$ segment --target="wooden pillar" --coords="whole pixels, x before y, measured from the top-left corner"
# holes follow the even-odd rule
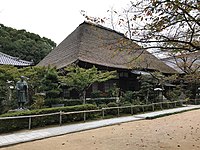
[[[28,126],[29,130],[31,130],[31,126],[32,120],[30,116],[29,119],[29,128]]]
[[[86,112],[83,113],[84,117],[84,123],[86,120]]]
[[[59,116],[59,124],[61,127],[62,123],[62,111],[60,111]]]

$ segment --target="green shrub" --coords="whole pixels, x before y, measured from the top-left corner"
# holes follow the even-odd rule
[[[78,99],[76,100],[71,101],[65,100],[61,102],[66,106],[70,106],[81,105],[83,104],[83,100]]]
[[[117,107],[118,106],[115,102],[111,102],[106,105],[109,107]]]
[[[121,97],[121,102],[123,103],[127,102],[132,103],[133,99],[135,99],[135,92],[131,91],[126,91],[123,95],[122,99]]]
[[[101,93],[102,92],[98,90],[96,91],[91,92],[91,98],[96,98],[100,97]]]
[[[98,107],[99,109],[109,107],[105,104],[102,104],[98,105]]]
[[[112,98],[114,99],[104,98],[93,98],[91,99],[86,99],[86,102],[87,104],[91,104],[99,106],[103,104],[105,104],[105,105],[111,102],[116,102],[116,99]],[[64,106],[68,106],[81,105],[83,102],[83,100],[78,99],[74,99],[72,100],[65,100],[61,102],[64,104],[66,105]]]
[[[147,105],[145,106],[144,107],[144,112],[147,112],[152,111],[152,106],[151,105]]]
[[[172,101],[177,100],[180,95],[181,95],[181,91],[180,87],[176,87],[175,89],[171,90],[168,91],[165,96],[166,96],[167,99]]]
[[[143,112],[142,107],[133,107],[133,114],[135,114]]]
[[[131,114],[131,107],[126,108],[120,109],[121,110],[120,113],[127,114]]]
[[[89,104],[94,104],[94,103],[98,106],[103,104],[107,104],[106,105],[111,102],[114,102],[115,104],[116,100],[116,99],[102,98],[98,99],[97,97],[96,99],[86,100],[86,103]]]
[[[52,107],[52,105],[59,104],[60,104],[61,101],[60,98],[48,98],[47,100],[46,98],[44,102],[45,106]]]
[[[93,110],[98,108],[94,105],[88,104],[84,105],[82,105],[63,107],[49,108],[33,110],[29,111],[23,111],[8,113],[1,115],[0,116],[1,117],[7,117],[22,116],[35,115],[53,113],[62,111],[65,112],[79,111],[86,110]],[[28,129],[28,122],[29,118],[25,118],[21,119],[17,119],[1,120],[0,123],[0,133],[18,130],[23,129]],[[45,116],[34,118],[32,118],[32,122],[31,127],[33,128],[38,127],[42,127],[47,125],[58,124],[59,122],[59,115],[53,115],[51,116]],[[70,122],[79,121],[83,120],[83,114],[73,114],[71,115],[63,115],[63,123]],[[93,119],[94,115],[93,114],[89,114],[88,116],[87,114],[87,119]]]
[[[112,109],[105,111],[108,113],[106,114],[113,115],[117,115],[118,112],[117,109]],[[106,105],[109,107],[117,107],[118,106],[115,102],[111,102]]]
[[[42,95],[34,95],[33,97],[33,101],[34,101],[32,105],[31,104],[31,109],[42,109],[44,106],[44,96]]]
[[[163,109],[168,109],[169,107],[169,103],[163,103],[162,105]]]
[[[162,108],[162,104],[154,104],[154,110],[161,110]]]

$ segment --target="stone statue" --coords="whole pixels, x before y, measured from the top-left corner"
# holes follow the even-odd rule
[[[24,105],[27,100],[28,94],[28,85],[26,81],[24,79],[26,78],[23,76],[19,77],[21,78],[20,81],[19,80],[16,84],[17,95],[18,103],[18,109],[24,109]]]

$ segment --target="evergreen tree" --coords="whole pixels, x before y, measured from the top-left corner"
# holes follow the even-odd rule
[[[28,32],[25,30],[17,30],[10,27],[7,27],[2,24],[0,24],[0,52],[2,52],[12,56],[17,57],[21,59],[29,61],[33,61],[36,64],[42,59],[55,47],[56,47],[56,43],[47,38],[43,37],[40,37],[39,35],[32,33]]]
[[[61,81],[67,85],[67,86],[71,87],[76,90],[80,93],[80,97],[83,99],[83,103],[85,103],[86,93],[87,90],[93,83],[98,82],[104,82],[108,80],[116,77],[115,74],[117,72],[113,71],[109,72],[110,71],[105,71],[105,72],[97,70],[97,68],[93,66],[92,68],[88,69],[81,68],[77,66],[78,67],[71,66],[64,69],[67,71],[67,72],[66,76],[62,77],[61,76]]]

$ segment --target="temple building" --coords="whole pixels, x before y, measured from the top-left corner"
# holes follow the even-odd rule
[[[118,74],[118,77],[103,83],[93,84],[88,93],[98,90],[105,92],[111,87],[115,84],[123,91],[130,91],[138,90],[139,84],[137,77],[143,74],[149,74],[149,72],[157,71],[161,72],[165,74],[170,74],[177,73],[177,71],[170,67],[150,53],[128,38],[123,34],[111,29],[102,26],[87,22],[83,22],[68,36],[54,49],[41,61],[39,62],[38,66],[52,66],[61,69],[68,66],[68,65],[75,64],[83,68],[89,68],[93,66],[97,67],[100,70],[116,70]]]

